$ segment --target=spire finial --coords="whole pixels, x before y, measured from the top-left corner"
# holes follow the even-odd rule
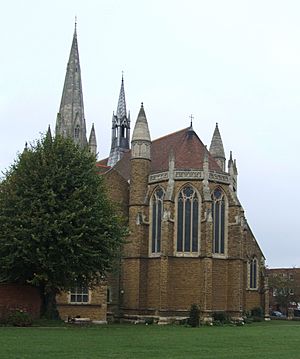
[[[143,102],[141,102],[141,108],[143,108]]]
[[[190,118],[190,126],[192,129],[193,123],[193,121],[194,117],[191,113]]]
[[[75,30],[74,31],[76,35],[77,32],[77,17],[75,14]]]
[[[124,75],[124,71],[122,69],[122,81],[123,83]]]

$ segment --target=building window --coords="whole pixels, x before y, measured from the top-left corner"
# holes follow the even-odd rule
[[[249,266],[249,288],[252,289],[257,289],[258,285],[258,262],[256,258],[252,258],[250,261]]]
[[[74,136],[75,138],[79,138],[79,136],[80,128],[78,124],[75,128],[74,132]]]
[[[152,217],[152,224],[151,245],[151,252],[154,253],[159,253],[161,250],[161,227],[163,211],[163,202],[164,192],[162,188],[157,188],[159,189],[156,189],[152,197],[151,203]]]
[[[192,186],[185,186],[180,192],[178,196],[177,205],[177,252],[198,252],[199,222],[199,200],[198,196],[196,192]]]
[[[75,287],[70,289],[70,303],[73,304],[87,304],[89,301],[89,291],[87,287]]]
[[[218,188],[214,190],[212,197],[213,202],[212,204],[213,226],[213,253],[218,254],[225,254],[225,197],[222,190]]]

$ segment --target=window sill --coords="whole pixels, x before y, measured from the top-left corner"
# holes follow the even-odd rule
[[[200,256],[200,252],[190,253],[192,252],[176,252],[175,255],[177,257],[187,257],[185,258],[194,257],[198,257]]]
[[[228,257],[226,253],[222,254],[217,253],[213,253],[212,256],[212,258],[221,259],[227,259]]]

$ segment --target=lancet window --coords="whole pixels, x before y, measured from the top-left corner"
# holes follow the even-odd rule
[[[177,252],[198,252],[199,246],[198,240],[199,236],[199,197],[196,191],[192,186],[188,185],[183,188],[180,192],[178,196],[177,203]]]
[[[218,254],[225,254],[225,199],[223,191],[219,188],[216,188],[213,193],[212,198],[213,202],[212,204],[213,226],[213,253]]]
[[[258,281],[258,263],[257,258],[252,258],[249,263],[249,285],[250,289],[257,289]]]
[[[157,253],[161,252],[161,239],[162,235],[161,233],[162,229],[161,222],[162,224],[163,208],[163,203],[164,193],[163,189],[159,187],[155,191],[153,195],[151,200],[152,220],[151,246],[151,252],[153,253]]]

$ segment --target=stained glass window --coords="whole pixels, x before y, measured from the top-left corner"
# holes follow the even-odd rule
[[[258,272],[257,267],[257,260],[256,258],[252,258],[250,261],[249,267],[250,273],[249,272],[250,285],[250,289],[257,289],[257,276]]]
[[[199,222],[199,200],[198,196],[196,192],[192,186],[185,186],[180,192],[178,196],[177,205],[177,252],[198,252]]]
[[[212,197],[213,201],[212,205],[213,225],[213,253],[220,254],[225,254],[225,200],[223,192],[220,188],[216,188],[213,193]]]
[[[161,250],[161,226],[163,211],[163,202],[164,192],[162,188],[158,188],[154,193],[152,199],[152,233],[151,252],[154,253],[159,253]]]

